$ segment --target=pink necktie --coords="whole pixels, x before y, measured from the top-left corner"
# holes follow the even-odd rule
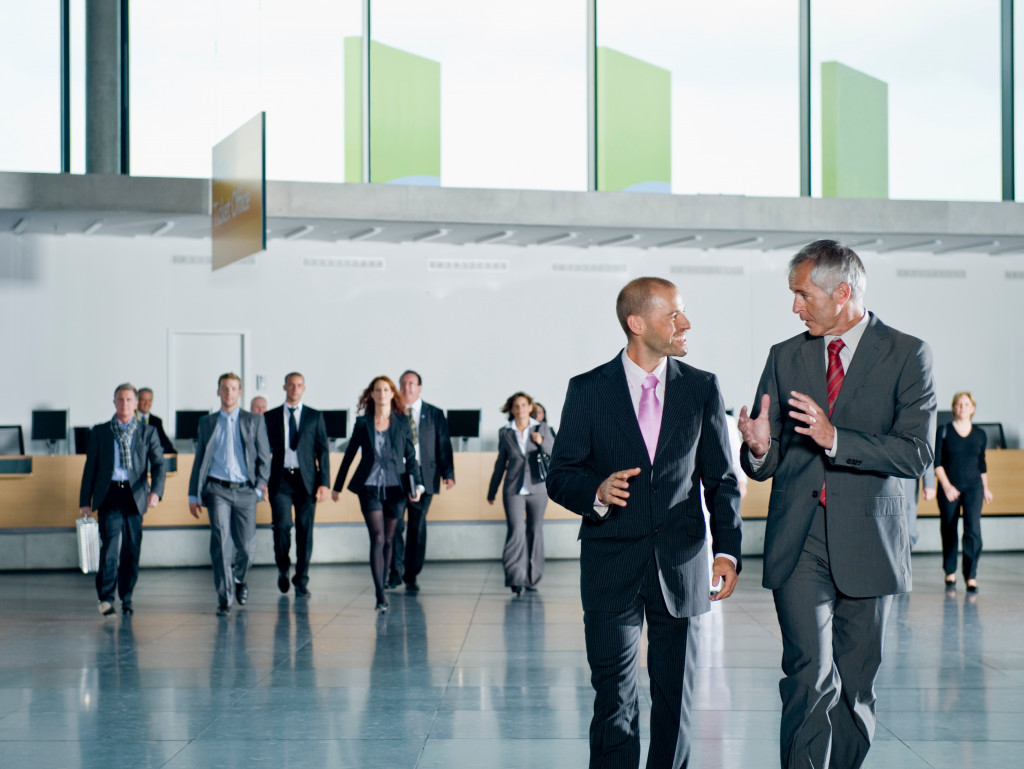
[[[828,356],[827,377],[827,393],[830,418],[833,412],[835,403],[844,380],[844,371],[840,357],[840,352],[845,345],[841,338],[835,338],[827,347]],[[820,503],[826,506],[826,490],[824,481],[820,497]]]
[[[655,375],[649,373],[642,385],[642,391],[639,403],[638,418],[640,429],[652,463],[653,463],[658,441],[662,416],[662,405],[657,397],[656,390],[659,380]]]

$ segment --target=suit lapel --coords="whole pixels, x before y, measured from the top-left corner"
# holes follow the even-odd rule
[[[827,384],[824,357],[824,337],[812,337],[808,335],[800,350],[799,356],[806,380],[809,385],[805,394],[812,398],[822,409],[827,410],[828,406]],[[789,412],[787,403],[790,393],[779,393],[780,402],[779,407],[783,413]]]
[[[856,392],[874,367],[880,356],[883,340],[886,335],[884,326],[872,314],[868,326],[863,333],[847,372],[845,373],[842,386],[836,400],[833,415],[838,415],[841,410],[856,397]]]
[[[686,378],[683,374],[682,364],[670,358],[667,363],[666,374],[665,401],[655,458],[656,462],[682,421],[683,411],[691,407],[690,398],[691,393],[687,385]]]
[[[603,369],[604,385],[599,392],[604,408],[604,412],[618,423],[620,432],[624,439],[630,442],[635,452],[643,457],[646,462],[650,464],[648,452],[642,436],[629,392],[621,357],[616,355]]]

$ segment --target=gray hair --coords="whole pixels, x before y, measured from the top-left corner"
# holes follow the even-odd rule
[[[866,287],[866,273],[862,261],[852,249],[833,240],[818,240],[806,246],[791,259],[789,265],[789,276],[801,265],[806,262],[812,262],[813,266],[810,275],[811,281],[831,296],[841,283],[847,283],[851,290],[851,299],[858,305],[862,304]]]
[[[119,392],[128,390],[132,391],[137,399],[139,392],[135,386],[130,383],[126,382],[118,385],[115,389],[114,394],[114,398],[116,399]]]

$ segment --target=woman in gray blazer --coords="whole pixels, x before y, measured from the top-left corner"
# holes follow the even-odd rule
[[[500,410],[510,416],[509,424],[498,431],[498,455],[490,481],[487,499],[493,505],[498,487],[504,475],[503,497],[507,526],[507,533],[503,556],[505,583],[517,596],[524,589],[535,590],[543,575],[544,559],[542,524],[548,498],[545,481],[538,476],[537,454],[542,451],[550,456],[555,439],[547,425],[532,418],[533,399],[525,393],[517,392],[510,397]]]

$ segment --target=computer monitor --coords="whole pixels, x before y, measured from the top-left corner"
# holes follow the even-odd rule
[[[181,440],[194,440],[198,438],[198,425],[201,418],[208,415],[209,411],[199,410],[178,410],[175,414],[175,438]]]
[[[479,438],[480,414],[480,410],[448,410],[447,417],[450,437],[455,438]]]
[[[327,433],[329,439],[337,439],[346,438],[348,433],[347,428],[348,414],[347,410],[326,410],[322,412],[324,417]]]
[[[1001,423],[974,423],[974,427],[981,429],[986,433],[987,439],[987,449],[1006,449],[1006,442],[1003,427]]]
[[[0,426],[0,455],[6,455],[10,456],[19,455],[24,455],[24,445],[23,434],[21,425],[10,425],[6,426]]]
[[[87,454],[91,428],[87,426],[75,426],[73,430],[75,454],[82,455]]]
[[[32,419],[31,439],[41,441],[60,441],[68,438],[68,410],[32,410]]]

